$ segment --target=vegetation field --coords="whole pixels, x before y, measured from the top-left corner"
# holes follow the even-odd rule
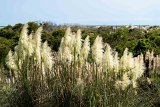
[[[159,107],[160,105],[160,27],[158,26],[86,26],[74,25],[70,26],[64,25],[56,25],[49,22],[38,23],[34,22],[29,22],[24,25],[19,23],[13,26],[7,26],[0,29],[0,106],[3,107]]]

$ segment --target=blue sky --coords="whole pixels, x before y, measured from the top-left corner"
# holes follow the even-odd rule
[[[146,25],[160,25],[160,0],[0,0],[0,25],[6,25],[10,24],[12,25],[18,23],[25,23],[29,21],[51,21],[58,24],[62,24],[66,23],[88,25],[127,25],[133,25],[137,24]]]

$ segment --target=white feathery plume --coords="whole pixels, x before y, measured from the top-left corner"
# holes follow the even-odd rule
[[[71,36],[70,37],[71,33],[71,29],[72,28],[68,27],[65,33],[64,38],[64,45],[69,47],[70,46]]]
[[[71,33],[71,28],[69,26],[66,30],[64,37],[69,36]]]
[[[70,34],[71,39],[70,42],[70,46],[69,46],[72,54],[74,54],[75,48],[76,39],[76,35],[77,34],[74,33]]]
[[[28,25],[26,23],[23,27],[21,32],[20,35],[19,41],[17,47],[16,45],[16,50],[14,51],[17,51],[18,55],[18,57],[24,60],[25,60],[27,53],[26,51],[28,50],[28,33],[27,35],[28,30],[27,29]]]
[[[123,74],[122,83],[122,90],[125,90],[126,89],[128,85],[130,85],[131,82],[129,78],[127,73],[125,73]]]
[[[153,70],[155,73],[155,70],[157,66],[158,59],[158,55],[155,55],[157,56],[153,58]]]
[[[72,55],[70,49],[67,47],[64,48],[63,56],[63,60],[70,63],[72,60]]]
[[[81,34],[81,30],[79,29],[77,32],[75,40],[75,53],[80,54],[80,52],[82,44]]]
[[[48,68],[50,71],[52,68],[53,63],[52,56],[51,48],[48,46],[47,41],[43,43],[42,48],[42,53],[41,51],[42,59],[43,64],[44,62],[44,67]]]
[[[28,24],[25,24],[22,29],[21,34],[20,32],[20,37],[19,41],[25,50],[29,49],[28,48],[28,33],[27,35],[28,32],[27,27],[28,29]]]
[[[133,76],[132,74],[132,79],[135,80],[136,80],[142,76],[144,72],[145,68],[144,66],[143,55],[142,54],[134,58],[134,68],[132,72]]]
[[[137,88],[137,84],[136,80],[132,80],[132,86],[133,88]]]
[[[127,73],[124,73],[122,79],[123,80],[117,80],[115,83],[115,87],[118,88],[122,88],[120,89],[125,90],[128,86],[129,84],[130,86],[131,82],[129,78]]]
[[[16,65],[17,63],[18,69],[21,69],[22,67],[22,63],[23,63],[25,59],[26,53],[23,49],[22,51],[22,47],[19,43],[18,45],[14,47],[15,52],[14,53],[14,57]]]
[[[137,82],[135,81],[143,75],[145,69],[144,65],[143,54],[140,55],[134,58],[134,66],[132,72],[132,84],[133,88],[136,88],[137,86]]]
[[[139,71],[138,74],[140,78],[143,74],[145,69],[144,62],[143,54],[141,54],[139,58]]]
[[[118,73],[119,71],[119,63],[118,52],[116,52],[113,59],[114,63],[113,67],[115,72]]]
[[[22,54],[23,50],[21,48],[20,44],[18,43],[19,44],[15,46],[14,49],[15,50],[14,55],[16,61],[17,61],[21,58],[22,59],[23,52]]]
[[[123,55],[120,60],[120,69],[126,69],[126,62],[128,59],[127,60],[128,54],[128,49],[126,48],[123,54]]]
[[[139,56],[138,56],[134,58],[134,67],[132,71],[132,78],[133,80],[137,80],[139,76],[138,77],[139,67]]]
[[[10,50],[6,58],[6,63],[9,68],[15,70],[17,70],[17,66],[15,62],[15,59],[14,59],[12,51]]]
[[[107,44],[106,47],[106,49],[104,53],[103,62],[104,65],[103,66],[106,71],[109,70],[113,69],[113,66],[114,62],[111,48],[109,44]]]
[[[122,87],[122,81],[118,80],[117,80],[116,79],[115,84],[114,86],[118,89]]]
[[[66,59],[64,60],[68,59],[67,60],[69,59],[67,58],[71,56],[68,56],[65,54],[66,53],[70,55],[71,55],[71,49],[74,42],[71,40],[75,40],[73,39],[75,38],[72,39],[71,36],[72,36],[70,27],[68,27],[63,38],[62,37],[60,45],[58,55],[61,60],[62,60]]]
[[[23,60],[22,59],[20,56],[21,53],[18,53],[18,44],[15,48],[15,51],[13,56],[15,60],[15,62],[17,66],[18,69],[21,69],[22,67]]]
[[[90,49],[90,47],[89,36],[87,36],[84,41],[83,46],[80,53],[80,62],[83,63],[84,63],[85,60],[87,60]]]
[[[101,64],[102,63],[103,53],[103,48],[102,37],[97,36],[91,49],[92,49],[92,55],[93,59],[96,64]]]
[[[30,57],[32,55],[34,51],[33,44],[33,34],[31,33],[28,38],[28,53]]]
[[[120,60],[120,69],[121,69],[125,70],[129,68],[129,63],[128,56],[129,52],[128,54],[128,49],[127,47],[124,51],[123,55]]]
[[[45,73],[46,68],[43,62],[42,63],[41,67],[42,65],[41,70],[42,68],[42,74],[45,79],[47,78],[45,78],[46,76],[46,71]]]
[[[128,61],[128,67],[132,70],[134,66],[134,61],[133,54],[130,52],[129,51],[128,59],[127,63]]]
[[[16,66],[17,64],[17,69],[22,69],[22,65],[25,60],[27,53],[28,52],[24,50],[22,46],[22,44],[20,44],[20,41],[18,45],[14,47],[14,51],[15,50],[13,55],[15,62]]]
[[[34,48],[35,52],[35,55],[36,59],[39,64],[41,63],[41,37],[42,27],[39,27],[36,32],[34,36],[34,46],[35,50]]]

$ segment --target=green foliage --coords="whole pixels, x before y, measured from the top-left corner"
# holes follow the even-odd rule
[[[27,23],[29,27],[28,28],[28,32],[30,35],[31,32],[35,32],[39,26],[39,24],[35,22],[29,22]]]
[[[54,37],[54,39],[55,40],[51,41],[51,46],[53,46],[53,48],[52,49],[56,51],[58,51],[58,48],[60,45],[61,40],[65,33],[65,30],[57,30],[52,33],[52,37]]]
[[[3,62],[6,55],[9,51],[9,50],[13,48],[15,42],[11,39],[7,39],[3,37],[0,37],[0,62]]]
[[[149,48],[150,46],[148,45],[150,45],[147,40],[139,40],[137,44],[134,49],[134,53],[137,55],[141,54],[142,52],[144,54]]]

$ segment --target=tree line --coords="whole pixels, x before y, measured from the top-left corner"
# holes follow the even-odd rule
[[[47,40],[49,44],[53,51],[58,51],[58,48],[60,44],[61,38],[64,36],[66,28],[69,26],[71,27],[73,32],[75,32],[79,29],[83,30],[82,31],[82,37],[83,39],[87,36],[89,35],[91,44],[92,44],[96,37],[98,35],[102,37],[104,43],[109,43],[113,49],[114,49],[122,55],[125,48],[129,48],[129,51],[133,52],[133,55],[136,56],[140,54],[140,53],[144,53],[148,50],[153,50],[155,54],[160,54],[160,28],[157,26],[151,26],[147,29],[139,28],[141,27],[132,28],[132,26],[116,26],[118,27],[112,26],[91,26],[71,25],[57,25],[51,22],[44,22],[40,23],[36,22],[28,22],[28,33],[34,33],[37,29],[39,26],[43,26],[42,38],[42,42]],[[12,26],[10,25],[0,28],[0,62],[3,62],[5,57],[9,51],[10,50],[14,50],[14,48],[17,44],[19,39],[20,32],[24,24],[20,23],[19,23]]]

